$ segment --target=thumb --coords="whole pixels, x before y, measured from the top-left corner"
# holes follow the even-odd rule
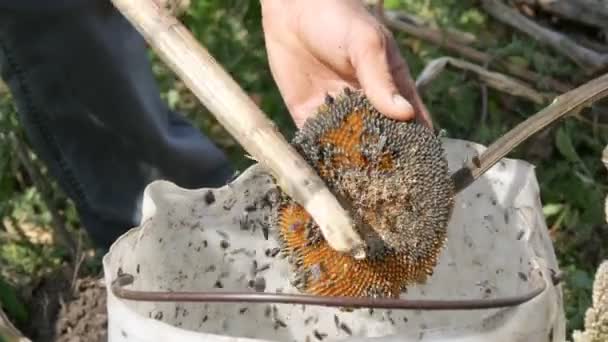
[[[388,117],[398,120],[412,120],[415,116],[414,106],[401,95],[397,86],[394,81],[386,46],[388,38],[378,31],[373,34],[366,35],[366,38],[357,40],[351,47],[351,59],[358,81],[369,100],[380,112]]]

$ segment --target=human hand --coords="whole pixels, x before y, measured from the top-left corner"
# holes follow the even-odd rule
[[[373,105],[383,114],[396,120],[410,120],[415,118],[432,128],[430,116],[417,91],[406,64],[390,32],[368,11],[361,0],[262,0],[263,26],[270,68],[283,98],[297,127],[301,127],[306,119],[324,100],[326,94],[335,95],[347,87],[363,90]]]

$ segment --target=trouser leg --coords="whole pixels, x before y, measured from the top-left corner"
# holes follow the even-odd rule
[[[233,170],[222,151],[177,113],[171,112],[162,101],[147,58],[144,40],[108,1],[91,1],[84,6],[53,12],[40,12],[0,10],[0,64],[2,76],[14,96],[20,120],[35,151],[48,166],[51,174],[76,204],[81,219],[90,236],[101,247],[107,247],[121,234],[139,222],[141,196],[145,186],[155,179],[167,179],[187,188],[221,186],[231,177]]]

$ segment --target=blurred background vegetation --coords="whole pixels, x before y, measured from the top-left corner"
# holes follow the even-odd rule
[[[10,93],[0,86],[0,246],[0,301],[11,318],[20,323],[28,319],[28,294],[41,280],[67,263],[79,263],[82,272],[96,273],[100,271],[99,255],[89,246],[72,204],[57,187],[35,155],[27,148],[27,140],[20,127]],[[608,176],[600,161],[601,151],[608,142],[607,125],[599,121],[579,117],[566,119],[534,137],[509,156],[524,159],[536,164],[547,221],[565,277],[565,297],[569,330],[582,328],[584,311],[589,305],[593,274],[602,259],[608,257],[608,231],[603,214],[603,197],[606,192]],[[289,139],[295,130],[268,69],[261,28],[259,2],[243,0],[195,0],[183,17],[184,22],[248,93],[254,97]],[[385,8],[403,10],[434,22],[438,27],[460,29],[476,36],[472,48],[570,84],[579,84],[585,79],[578,67],[552,50],[492,19],[481,9],[477,1],[459,0],[385,0]],[[449,137],[466,139],[487,145],[544,106],[482,87],[477,79],[464,72],[447,71],[432,83],[423,95],[436,123]],[[186,115],[228,152],[237,167],[241,170],[251,163],[238,145],[162,63],[150,52],[154,65],[154,71],[162,87],[162,97],[172,106]],[[406,34],[394,31],[414,76],[418,75],[426,63],[435,58],[453,54],[449,51]],[[77,259],[72,258],[56,234],[58,225],[68,233],[79,248]]]

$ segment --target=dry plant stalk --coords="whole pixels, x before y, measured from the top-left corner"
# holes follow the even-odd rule
[[[161,5],[176,17],[180,17],[182,15],[188,10],[191,5],[191,0],[160,0],[159,4]]]
[[[592,294],[592,305],[585,311],[584,331],[575,330],[572,336],[574,342],[603,342],[608,340],[608,259],[602,262],[597,269],[593,285]]]
[[[478,158],[454,173],[452,177],[455,183],[456,192],[461,191],[482,175],[521,143],[554,122],[569,114],[575,116],[584,107],[608,95],[608,74],[601,76],[555,98],[552,103],[512,129],[489,146],[483,154]],[[541,104],[547,103],[551,98],[552,94],[541,94],[526,84],[502,74],[489,71],[480,66],[465,61],[447,57],[443,57],[431,61],[425,67],[416,80],[416,87],[422,91],[424,87],[438,77],[441,72],[449,65],[456,68],[476,73],[482,82],[497,90]],[[608,168],[608,145],[603,154],[603,161]],[[608,221],[608,197],[606,203],[606,215]]]
[[[536,6],[545,11],[564,18],[600,28],[608,29],[608,2],[599,0],[516,0],[516,3],[523,3],[532,6]]]
[[[427,64],[416,80],[416,87],[420,90],[437,77],[443,71],[449,66],[466,71],[474,72],[482,82],[495,89],[514,96],[525,98],[537,104],[543,104],[549,101],[550,95],[540,93],[530,86],[518,80],[497,72],[490,71],[478,65],[462,60],[449,57],[442,57],[431,61]]]
[[[441,32],[432,30],[412,24],[402,20],[403,12],[384,10],[383,18],[385,23],[390,29],[400,31],[419,39],[436,45],[447,50],[457,54],[462,57],[480,64],[491,67],[495,65],[503,69],[510,74],[521,79],[534,84],[544,85],[556,92],[561,93],[569,91],[573,87],[569,85],[547,76],[543,76],[529,70],[513,64],[496,59],[490,54],[479,51],[469,46],[461,44],[456,41],[452,40]]]
[[[563,54],[581,67],[591,73],[595,72],[608,66],[608,55],[596,52],[578,44],[567,36],[553,31],[542,26],[527,18],[514,9],[506,5],[499,0],[482,0],[482,6],[487,12],[498,20],[509,25],[518,30],[530,36],[534,39],[553,48],[557,51]]]
[[[551,104],[519,124],[515,127],[492,143],[481,155],[479,158],[475,158],[453,174],[456,190],[461,191],[482,175],[516,147],[531,136],[567,115],[573,115],[588,105],[602,98],[608,96],[608,74],[605,74],[555,98]]]
[[[191,32],[156,0],[112,0],[114,4],[142,35],[165,62],[239,143],[261,164],[270,169],[283,191],[303,206],[319,225],[325,238],[333,249],[343,252],[351,252],[361,259],[365,256],[363,241],[353,228],[352,220],[322,180],[278,131],[272,122],[194,37]]]

